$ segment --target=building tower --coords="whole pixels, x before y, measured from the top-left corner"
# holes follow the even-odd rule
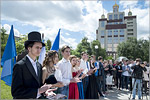
[[[127,15],[126,17],[124,12],[119,12],[119,5],[116,4],[116,2],[113,6],[113,12],[107,14],[107,18],[105,18],[104,12],[102,15],[100,20],[99,18],[99,25],[97,30],[96,31],[96,39],[99,40],[100,43],[102,48],[105,48],[108,56],[113,56],[115,60],[116,56],[117,48],[118,44],[126,41],[131,37],[133,37],[137,38],[137,29],[136,16],[132,16],[132,13],[129,8],[128,17]]]

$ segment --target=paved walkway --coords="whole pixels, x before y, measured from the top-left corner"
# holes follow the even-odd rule
[[[103,98],[104,97],[100,97],[100,100],[129,100],[129,98],[131,93],[130,91],[123,89],[125,90],[118,90],[115,88],[112,89],[114,90],[108,90],[107,93],[109,93],[105,95],[107,96]],[[148,100],[150,100],[149,94],[148,96],[147,94],[147,99],[146,99],[146,95],[144,93],[143,96],[143,100]],[[135,100],[138,100],[138,97],[137,94]],[[131,99],[130,100],[133,100],[132,99],[132,95],[131,95]]]

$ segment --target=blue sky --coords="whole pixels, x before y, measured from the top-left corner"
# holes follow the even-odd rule
[[[11,27],[9,26],[14,25],[15,30],[15,34],[16,36],[20,36],[20,34],[24,34],[28,33],[32,31],[38,31],[45,34],[45,40],[49,39],[53,42],[58,32],[59,28],[61,28],[61,36],[60,47],[66,44],[67,45],[72,46],[74,50],[75,49],[77,45],[82,39],[84,36],[88,37],[89,41],[96,39],[96,30],[98,27],[98,19],[100,19],[103,12],[103,10],[106,18],[107,14],[107,13],[112,12],[112,7],[115,3],[116,2],[114,0],[109,0],[103,1],[105,0],[101,1],[1,1],[1,24],[7,31],[8,34]],[[126,16],[130,7],[132,14],[137,16],[137,27],[138,39],[141,38],[147,39],[147,38],[149,34],[149,4],[148,0],[131,1],[127,1],[123,0],[125,1],[117,1],[116,3],[119,5],[119,11],[124,11]]]

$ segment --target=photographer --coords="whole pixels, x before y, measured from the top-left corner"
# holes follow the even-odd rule
[[[142,84],[143,74],[143,70],[146,71],[145,65],[142,63],[141,64],[141,60],[142,59],[138,58],[136,60],[136,65],[132,66],[131,69],[133,69],[133,74],[132,75],[134,84],[133,87],[133,91],[132,92],[133,96],[133,100],[135,99],[136,91],[136,86],[138,83],[138,98],[141,99],[141,90]]]

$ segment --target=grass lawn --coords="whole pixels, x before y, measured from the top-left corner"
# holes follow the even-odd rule
[[[7,85],[6,85],[4,81],[0,80],[0,84],[1,84],[0,88],[0,92],[1,94],[0,99],[13,99],[12,95],[11,94],[11,87]],[[2,68],[0,68],[0,78],[1,76]]]

